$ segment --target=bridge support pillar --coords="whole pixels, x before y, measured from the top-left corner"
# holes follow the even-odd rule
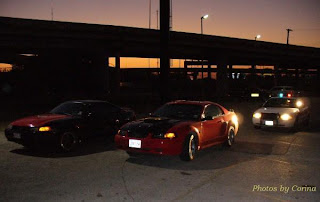
[[[117,94],[119,93],[120,89],[120,66],[121,68],[120,61],[121,63],[120,58],[120,53],[117,53],[116,57],[115,58],[115,78],[114,93]]]
[[[109,83],[110,81],[108,64],[109,62],[109,57],[104,53],[106,52],[94,52],[96,53],[92,53],[88,54],[90,58],[91,61],[85,66],[88,66],[86,76],[88,81],[90,81],[91,82],[86,85],[86,93],[88,97],[88,99],[97,99],[104,98],[106,97],[109,90]]]
[[[229,69],[228,67],[229,77],[230,81],[232,79],[232,75],[233,71],[232,73],[233,69],[233,65],[228,65]]]
[[[208,67],[207,65],[208,71],[207,70],[208,75],[208,79],[211,80],[212,76],[211,78],[211,63],[212,62],[208,61]]]
[[[274,68],[274,85],[277,86],[279,82],[279,76],[280,78],[279,69],[278,65],[275,65]]]
[[[161,51],[160,62],[160,79],[161,83],[160,90],[161,102],[167,102],[170,96],[168,93],[169,87],[168,89],[169,77],[170,62],[169,51],[169,44],[170,32],[169,28],[170,18],[170,0],[161,0],[160,3],[160,38],[161,48],[160,46]]]
[[[227,63],[223,60],[224,61],[219,61],[217,67],[217,84],[216,89],[217,97],[225,97],[227,95],[228,91],[228,87],[227,72]]]
[[[297,67],[295,70],[295,81],[296,85],[299,85],[299,70]]]

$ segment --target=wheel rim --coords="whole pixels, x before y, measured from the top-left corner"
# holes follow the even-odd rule
[[[193,135],[190,136],[189,145],[189,155],[190,159],[193,159],[195,154],[196,148],[195,140]]]
[[[64,133],[61,138],[61,146],[64,150],[69,151],[74,147],[74,145],[76,142],[74,135],[71,133]]]
[[[233,144],[234,140],[234,130],[232,129],[229,130],[228,139],[228,144],[231,146]]]

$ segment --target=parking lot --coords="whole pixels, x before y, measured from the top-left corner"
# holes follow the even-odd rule
[[[131,159],[125,151],[116,150],[112,141],[104,139],[98,139],[87,142],[77,151],[69,153],[35,152],[28,150],[17,144],[9,142],[5,138],[2,127],[0,134],[0,196],[1,201],[153,201],[157,200],[166,201],[296,201],[318,201],[320,197],[320,149],[319,145],[320,141],[320,98],[312,98],[311,103],[312,107],[311,122],[309,128],[302,128],[295,133],[279,130],[270,129],[258,130],[253,128],[251,121],[252,113],[261,103],[255,102],[227,103],[221,104],[234,109],[238,116],[241,124],[235,145],[230,149],[226,149],[221,146],[216,146],[199,152],[195,160],[190,162],[182,162],[179,157],[157,156],[141,156]]]

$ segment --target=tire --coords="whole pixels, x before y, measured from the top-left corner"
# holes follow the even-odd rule
[[[197,149],[198,143],[197,145],[197,140],[195,136],[196,135],[190,134],[190,136],[189,134],[185,140],[183,147],[183,150],[180,156],[181,160],[185,161],[189,161],[194,160]]]
[[[235,130],[234,126],[230,126],[228,130],[227,141],[226,139],[225,146],[230,147],[234,144],[235,140]]]
[[[254,128],[257,129],[261,129],[261,126],[254,125]]]
[[[79,143],[79,139],[75,133],[73,132],[64,132],[60,137],[60,147],[64,152],[68,152],[72,151],[76,149]]]

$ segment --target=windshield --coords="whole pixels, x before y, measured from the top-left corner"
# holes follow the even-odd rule
[[[153,116],[161,117],[165,117],[177,119],[192,120],[198,120],[202,114],[203,108],[201,105],[183,104],[166,104],[154,112]]]
[[[268,100],[263,106],[264,107],[277,107],[290,108],[294,108],[296,107],[295,103],[296,99],[292,99],[278,98],[272,98]]]
[[[51,111],[50,113],[57,114],[62,114],[76,116],[81,116],[84,112],[84,107],[83,103],[72,103],[68,102],[70,103],[64,103],[58,106],[52,110]]]

